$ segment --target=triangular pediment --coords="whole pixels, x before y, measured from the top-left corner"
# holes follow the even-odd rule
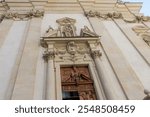
[[[91,31],[87,26],[83,26],[85,27],[81,29],[80,34],[81,35],[77,35],[76,33],[77,29],[75,25],[76,21],[77,20],[67,17],[62,18],[55,21],[59,24],[59,25],[57,29],[54,30],[51,26],[49,28],[46,32],[44,36],[45,37],[99,37],[96,33]]]
[[[50,25],[44,36],[45,37],[57,37],[58,33],[58,30],[54,30]]]
[[[44,37],[57,37],[57,31],[55,30],[50,32],[49,32],[44,35]]]
[[[98,37],[98,35],[90,30],[87,26],[83,26],[85,27],[82,29],[81,28],[80,36],[83,37]]]

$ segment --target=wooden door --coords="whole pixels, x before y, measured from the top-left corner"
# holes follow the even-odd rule
[[[61,81],[62,85],[63,99],[67,99],[71,100],[72,99],[89,100],[96,100],[95,89],[94,91],[93,81],[90,76],[88,69],[88,67],[86,66],[73,66],[71,67],[61,67]]]

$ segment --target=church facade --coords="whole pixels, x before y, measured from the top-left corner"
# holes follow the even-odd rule
[[[0,99],[15,100],[137,100],[150,99],[150,16],[145,16],[139,12],[142,6],[142,3],[137,3],[123,2],[119,0],[20,0],[1,0],[0,3]]]

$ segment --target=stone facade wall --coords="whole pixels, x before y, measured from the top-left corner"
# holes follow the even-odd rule
[[[69,2],[65,0],[61,1],[62,2],[55,0],[55,2],[46,0],[37,1],[31,0],[24,0],[24,3],[18,2],[14,5],[15,0],[11,0],[13,1],[1,2],[0,11],[0,91],[0,99],[8,99],[19,100],[23,99],[27,100],[38,99],[56,99],[61,100],[62,98],[60,67],[70,65],[88,66],[91,77],[94,82],[95,92],[96,90],[97,99],[137,99],[139,100],[144,99],[150,90],[150,17],[143,16],[139,11],[141,4],[136,3],[134,4],[119,2],[115,0],[88,0],[82,1],[72,0]],[[64,20],[72,22],[71,26],[72,30],[72,36],[59,33],[63,33]]]

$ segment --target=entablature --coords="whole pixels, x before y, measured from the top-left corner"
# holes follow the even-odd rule
[[[130,2],[123,2],[116,0],[68,0],[70,1],[66,0],[28,0],[6,0],[4,1],[0,1],[0,12],[14,11],[17,12],[24,11],[28,11],[28,12],[33,9],[44,10],[47,14],[47,12],[60,13],[69,13],[67,12],[74,13],[82,13],[86,11],[86,12],[90,10],[100,11],[103,13],[122,12],[120,13],[127,14],[126,16],[128,17],[128,14],[133,15],[129,12],[131,12],[136,15],[141,15],[139,12],[141,8],[142,4],[141,2],[134,2],[136,3]]]

